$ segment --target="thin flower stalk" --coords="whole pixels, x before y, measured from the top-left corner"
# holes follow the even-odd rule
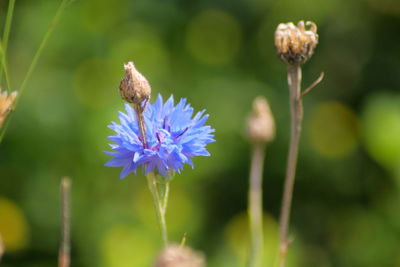
[[[2,59],[0,67],[0,85],[2,81],[3,67],[6,71],[6,61],[7,63],[6,57],[8,45],[8,42],[11,29],[12,19],[14,11],[15,1],[16,0],[10,0],[8,4],[7,14],[6,16],[6,20],[3,33],[2,42],[2,50],[1,55],[2,53]]]
[[[288,237],[288,229],[290,217],[290,213],[296,169],[298,155],[300,132],[301,134],[301,124],[303,117],[303,112],[302,101],[300,96],[301,74],[301,69],[300,65],[288,65],[288,80],[290,95],[291,127],[290,143],[289,146],[288,159],[284,189],[281,211],[280,224],[280,239],[279,262],[280,267],[284,267],[285,265],[289,242]]]
[[[163,244],[166,248],[168,241],[167,226],[165,217],[166,213],[166,199],[169,197],[167,196],[164,198],[160,196],[159,183],[158,183],[156,178],[154,172],[149,172],[146,176],[148,184],[149,189],[152,195],[154,205],[156,212],[157,218],[161,233]]]
[[[19,89],[19,96],[17,100],[17,104],[19,100],[19,99],[23,92],[34,70],[43,51],[46,45],[56,26],[59,22],[61,17],[64,12],[66,7],[73,1],[71,0],[62,0],[62,1],[53,18],[38,48],[35,53],[31,63],[29,66],[27,73],[26,73],[22,82]]]
[[[146,175],[148,186],[152,196],[157,218],[161,233],[161,235],[164,247],[167,247],[168,243],[168,237],[166,219],[165,217],[166,213],[167,202],[168,194],[164,193],[162,197],[162,190],[156,178],[154,171],[150,171]],[[135,111],[140,135],[144,150],[148,148],[146,130],[144,115],[145,107],[146,106],[139,102],[132,105]],[[148,102],[149,95],[147,95],[142,101]],[[169,186],[168,185],[164,191],[168,192]]]
[[[262,182],[263,166],[265,149],[264,145],[260,144],[256,144],[253,148],[251,160],[250,181],[250,187],[248,197],[248,208],[250,228],[251,244],[249,267],[262,267],[263,251],[263,231],[262,192]]]
[[[250,229],[251,245],[250,250],[249,267],[259,267],[263,266],[263,221],[262,188],[263,167],[266,143],[271,142],[275,135],[275,126],[273,117],[266,99],[262,97],[257,97],[253,103],[253,110],[247,121],[247,129],[248,137],[252,144],[251,166],[250,170],[248,200],[248,212]]]
[[[6,58],[3,47],[2,43],[0,41],[0,53],[1,61],[0,63],[3,68],[5,78],[7,87],[6,85],[8,91],[11,91],[11,84],[9,75],[8,68],[6,60]],[[2,73],[1,71],[0,73]],[[1,81],[0,83],[1,85]]]
[[[71,182],[69,178],[63,178],[61,182],[61,240],[59,252],[59,256],[58,267],[70,267],[70,194]]]

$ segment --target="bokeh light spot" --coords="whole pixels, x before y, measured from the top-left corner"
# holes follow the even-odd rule
[[[365,105],[362,118],[362,129],[365,143],[368,153],[378,162],[389,169],[397,168],[400,163],[400,96],[387,93],[382,93],[377,95],[371,95]]]
[[[112,69],[108,61],[100,58],[92,58],[85,61],[83,61],[76,71],[74,77],[74,86],[75,92],[79,100],[86,106],[92,108],[98,108],[108,106],[111,104],[110,100],[119,97],[119,93],[118,89],[119,81],[116,77],[120,77],[115,73],[120,69]],[[120,76],[122,77],[123,73],[121,64]]]
[[[234,252],[241,264],[236,266],[243,266],[248,259],[250,244],[249,226],[247,213],[239,213],[230,221],[225,230],[227,242],[229,246]],[[264,262],[265,266],[273,266],[277,251],[279,241],[278,234],[278,225],[274,218],[264,212],[263,221],[264,243]],[[297,262],[298,252],[296,246],[293,246],[288,261],[288,266],[297,266],[293,263]]]
[[[191,20],[187,28],[186,37],[186,45],[189,52],[200,62],[212,65],[219,65],[228,63],[232,61],[240,48],[242,35],[240,25],[234,17],[222,11],[216,10],[208,10],[201,13]]]
[[[393,256],[397,254],[398,250],[398,236],[394,235],[389,229],[385,221],[370,210],[366,211],[359,207],[355,207],[345,211],[341,215],[342,220],[333,225],[330,232],[331,236],[331,244],[333,251],[338,254],[351,266],[365,266],[369,267],[378,266],[394,266],[395,260]]]
[[[142,229],[136,228],[126,225],[120,225],[115,225],[107,231],[103,237],[101,245],[104,258],[105,261],[103,266],[112,267],[115,267],[149,266],[156,251],[156,242],[150,238],[152,236]]]
[[[322,156],[329,158],[338,158],[345,157],[354,150],[358,142],[358,126],[357,117],[350,108],[341,103],[332,101],[319,104],[311,113],[308,128],[310,143],[315,150]]]
[[[158,33],[151,27],[138,22],[130,24],[122,29],[122,31],[117,33],[114,39],[116,39],[111,46],[110,59],[113,63],[113,67],[123,73],[122,64],[132,60],[140,72],[144,74],[152,86],[153,88],[159,81],[163,81],[168,75],[169,55]]]
[[[17,251],[23,249],[27,245],[28,239],[28,226],[24,215],[22,211],[16,204],[9,200],[5,198],[0,197],[0,234],[2,238],[4,245],[6,253],[11,252]]]
[[[79,18],[80,24],[86,29],[91,32],[95,33],[99,33],[106,32],[111,29],[116,25],[127,12],[127,10],[122,3],[116,4],[112,1],[104,0],[86,0],[81,2],[82,3],[80,6],[82,15]]]

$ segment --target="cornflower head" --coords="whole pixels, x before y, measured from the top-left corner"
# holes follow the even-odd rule
[[[204,110],[199,112],[193,116],[194,110],[184,97],[175,106],[172,94],[164,104],[161,94],[159,94],[154,104],[148,103],[143,113],[147,141],[143,143],[143,139],[139,126],[138,117],[134,109],[128,104],[125,105],[126,113],[119,111],[119,117],[120,123],[112,122],[109,128],[115,131],[115,135],[109,136],[109,140],[115,143],[110,145],[113,152],[104,152],[114,157],[105,164],[110,167],[124,167],[119,178],[123,178],[133,171],[135,174],[140,165],[146,174],[154,170],[165,177],[169,177],[169,172],[173,171],[180,172],[183,168],[184,164],[188,164],[193,167],[192,157],[197,156],[208,156],[210,155],[206,148],[207,144],[215,141],[213,138],[214,129],[207,125],[204,125],[208,117]]]

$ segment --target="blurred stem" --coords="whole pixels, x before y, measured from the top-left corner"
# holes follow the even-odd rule
[[[163,243],[165,247],[166,247],[168,243],[167,230],[166,222],[165,218],[167,198],[168,198],[168,194],[164,193],[162,199],[160,196],[160,192],[159,187],[154,172],[149,172],[146,176],[148,182],[148,186],[152,195],[155,208],[158,222],[160,227]],[[165,192],[167,192],[170,190],[165,190]]]
[[[44,48],[46,45],[49,39],[60,19],[60,18],[68,4],[69,4],[70,0],[62,0],[62,1],[45,34],[36,52],[35,53],[31,63],[19,89],[19,93],[15,106],[17,105],[18,101],[22,94],[35,68]]]
[[[1,66],[0,68],[4,68],[4,72],[7,86],[7,90],[10,91],[11,91],[10,79],[9,77],[8,68],[6,60],[6,57],[2,43],[0,41],[0,50],[1,62]],[[0,69],[0,76],[2,73],[2,71]],[[0,87],[1,87],[1,81],[0,80]],[[1,80],[1,76],[0,78],[0,79]]]
[[[303,112],[301,94],[301,68],[299,64],[293,65],[288,64],[288,82],[290,94],[291,128],[291,132],[286,175],[281,209],[280,226],[280,235],[279,258],[279,266],[281,267],[285,266],[289,243],[288,232],[290,217],[291,204],[292,200],[296,169],[298,154],[299,139],[301,130],[301,124],[303,116]]]
[[[250,226],[251,238],[251,248],[249,266],[252,267],[262,267],[263,251],[263,225],[262,218],[263,214],[262,201],[262,183],[263,167],[265,148],[264,144],[255,144],[253,148],[251,162],[250,178],[248,198],[248,213]]]
[[[3,67],[6,71],[6,61],[7,63],[6,57],[8,45],[9,36],[11,28],[13,14],[14,12],[15,0],[9,0],[8,8],[7,11],[6,20],[3,33],[2,42],[2,60],[0,68],[0,85],[2,81]]]
[[[28,70],[24,77],[24,78],[18,91],[18,95],[14,105],[15,109],[18,104],[24,90],[37,64],[39,58],[50,37],[53,32],[55,27],[59,23],[60,18],[68,4],[72,2],[72,0],[62,0],[62,1],[45,34],[36,52],[35,53],[31,63],[28,68]],[[4,68],[6,75],[6,79],[9,80],[8,76],[8,71],[5,58],[6,51],[3,46],[4,51],[2,51],[2,65]],[[0,144],[4,136],[6,131],[10,123],[6,123],[0,130]],[[7,120],[9,121],[13,115],[10,113]],[[10,87],[10,83],[8,80],[8,87]],[[14,1],[15,0],[9,0]]]
[[[59,267],[70,267],[70,188],[71,182],[69,178],[63,178],[61,182],[61,242],[59,252]]]
[[[165,184],[164,187],[165,187],[164,190],[162,200],[163,198],[162,203],[162,209],[164,216],[165,216],[167,208],[168,203],[169,191],[169,179],[168,179]]]

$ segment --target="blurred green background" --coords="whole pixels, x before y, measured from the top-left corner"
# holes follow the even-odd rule
[[[277,58],[273,44],[274,30],[278,23],[306,19],[318,23],[320,42],[313,57],[303,68],[304,86],[308,85],[324,70],[326,79],[304,100],[305,113],[292,215],[291,230],[294,242],[290,252],[290,266],[350,267],[400,267],[400,33],[400,2],[392,0],[300,0],[194,0],[190,1],[176,0],[76,0],[67,9],[49,42],[11,120],[7,133],[0,147],[0,229],[7,251],[0,266],[56,266],[59,240],[59,183],[62,176],[72,177],[72,266],[149,266],[160,248],[160,239],[150,195],[142,174],[119,180],[120,169],[102,166],[110,158],[101,151],[108,149],[106,137],[113,132],[106,127],[124,107],[117,89],[123,74],[123,64],[131,59],[152,84],[154,98],[158,92],[164,96],[187,97],[197,111],[205,108],[210,115],[209,122],[216,130],[216,142],[208,146],[213,157],[194,159],[195,169],[187,168],[173,180],[167,219],[171,239],[178,243],[186,232],[188,244],[206,254],[209,266],[222,267],[245,266],[248,250],[246,210],[250,147],[244,133],[244,123],[254,98],[261,94],[268,98],[277,123],[276,139],[267,149],[264,180],[265,238],[265,257],[270,267],[276,253],[277,227],[288,146],[289,124],[288,94],[285,65]],[[60,1],[38,0],[17,0],[9,48],[9,62],[13,88],[18,87]],[[8,0],[0,2],[0,19],[3,26]]]

